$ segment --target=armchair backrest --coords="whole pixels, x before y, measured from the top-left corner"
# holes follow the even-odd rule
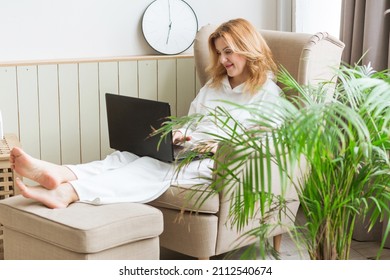
[[[303,85],[310,84],[314,84],[319,82],[332,80],[335,76],[335,69],[339,67],[344,46],[343,42],[325,32],[317,33],[314,35],[302,33],[264,30],[260,30],[261,35],[264,37],[272,52],[276,63],[283,66],[296,79],[298,83]],[[197,33],[194,43],[194,51],[196,70],[202,87],[207,82],[208,78],[205,70],[209,62],[208,37],[216,28],[216,26],[210,25],[205,25]]]

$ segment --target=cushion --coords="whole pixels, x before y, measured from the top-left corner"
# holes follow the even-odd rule
[[[157,207],[161,207],[169,209],[191,211],[203,213],[217,213],[219,210],[219,196],[216,194],[211,194],[208,188],[208,185],[199,186],[189,185],[172,185],[158,198],[149,204]],[[205,200],[206,196],[208,198]]]
[[[81,203],[75,203],[64,209],[50,209],[35,201],[20,196],[17,196],[5,199],[0,202],[0,223],[13,230],[36,238],[74,252],[85,253],[92,253],[100,251],[140,240],[159,236],[163,230],[163,220],[162,213],[157,209],[148,205],[133,203],[120,203],[97,206]]]

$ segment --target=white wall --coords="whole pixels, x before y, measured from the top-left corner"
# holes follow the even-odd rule
[[[0,0],[0,36],[1,40],[0,55],[0,63],[10,61],[102,57],[156,54],[143,39],[140,24],[143,11],[153,0]],[[251,21],[257,28],[276,29],[278,25],[277,18],[277,3],[282,0],[186,0],[196,12],[200,26],[210,23],[217,24],[232,18],[244,17]]]

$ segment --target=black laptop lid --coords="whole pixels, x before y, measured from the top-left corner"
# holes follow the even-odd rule
[[[169,162],[173,160],[172,141],[171,134],[166,138],[165,143],[161,143],[157,150],[160,139],[160,135],[150,136],[153,128],[160,128],[162,124],[170,114],[170,107],[168,103],[112,94],[106,92],[106,105],[110,147],[116,150],[123,151],[127,151],[135,154],[139,156],[149,156],[160,160]]]

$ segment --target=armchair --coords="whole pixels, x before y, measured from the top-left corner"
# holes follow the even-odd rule
[[[219,255],[254,242],[254,239],[245,239],[245,242],[235,243],[240,235],[257,224],[249,225],[241,232],[230,226],[229,215],[229,196],[223,192],[218,195],[214,195],[209,198],[200,206],[196,206],[196,201],[203,193],[209,191],[205,185],[202,189],[195,190],[189,185],[172,185],[165,193],[151,204],[162,211],[164,219],[164,231],[160,237],[161,246],[180,253],[200,259],[208,259],[212,256]],[[339,66],[344,45],[341,41],[325,33],[318,33],[314,35],[288,32],[261,30],[261,33],[267,42],[273,53],[276,63],[284,66],[295,79],[301,84],[313,84],[325,80],[331,80],[334,76],[334,68]],[[209,36],[216,27],[208,25],[201,28],[196,36],[194,44],[194,52],[196,69],[200,83],[204,85],[208,79],[205,69],[208,62],[208,48],[207,41]],[[273,239],[275,249],[280,250],[282,234],[287,230],[279,226],[269,237]],[[300,203],[296,200],[288,205],[290,211],[295,217]],[[273,188],[276,193],[281,187],[276,183]],[[293,220],[286,219],[285,223],[293,223]],[[292,198],[297,197],[295,192],[290,194]]]

